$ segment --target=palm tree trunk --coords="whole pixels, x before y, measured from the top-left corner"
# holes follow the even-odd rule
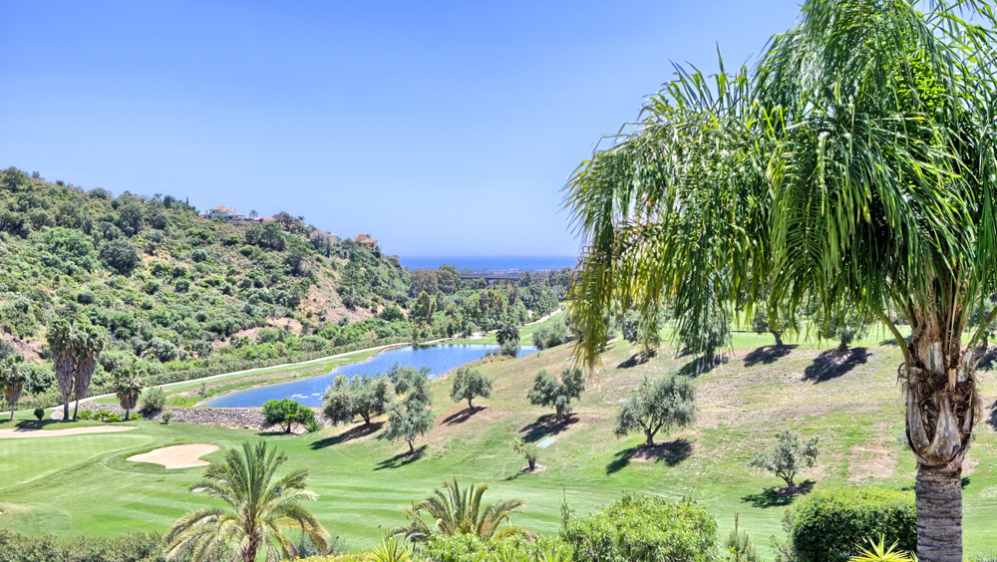
[[[928,329],[914,330],[909,347],[912,364],[905,379],[907,437],[918,464],[916,488],[918,558],[922,562],[961,562],[963,558],[962,527],[962,493],[961,484],[962,464],[969,445],[978,410],[978,399],[975,377],[974,350],[961,348],[961,341],[957,340],[947,347],[938,334],[945,332],[929,325]]]
[[[75,403],[73,414],[73,421],[77,421],[77,416],[79,404],[79,399],[78,397]]]
[[[930,467],[922,464],[918,466],[916,485],[918,559],[927,562],[962,562],[962,510],[961,465],[954,468],[943,466]]]
[[[68,395],[63,395],[64,401],[63,399],[64,412],[63,421],[69,421],[69,400]]]

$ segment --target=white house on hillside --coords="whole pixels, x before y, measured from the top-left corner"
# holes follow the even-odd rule
[[[235,209],[220,205],[203,212],[200,216],[207,219],[211,219],[219,216],[227,220],[245,220],[246,216],[240,213]]]

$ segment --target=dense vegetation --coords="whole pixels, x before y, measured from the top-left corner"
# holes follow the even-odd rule
[[[54,184],[11,167],[0,172],[0,257],[6,265],[0,272],[0,359],[8,355],[25,356],[28,381],[24,393],[46,406],[59,402],[46,336],[53,321],[64,317],[97,329],[107,342],[97,361],[89,393],[112,390],[111,372],[137,362],[149,376],[147,382],[161,383],[316,357],[387,343],[425,340],[520,324],[553,311],[566,292],[569,271],[524,276],[517,283],[462,280],[453,266],[411,272],[401,267],[397,257],[384,255],[347,239],[336,243],[301,218],[280,211],[272,222],[204,219],[186,202],[174,196],[141,196],[126,192],[116,197],[99,188],[88,191],[60,181]]]

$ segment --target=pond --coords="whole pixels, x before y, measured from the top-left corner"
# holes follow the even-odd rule
[[[211,407],[259,407],[268,400],[290,398],[306,406],[320,407],[326,390],[332,383],[335,376],[339,374],[353,375],[366,373],[377,374],[385,372],[394,364],[416,368],[428,367],[432,377],[445,373],[460,366],[483,358],[488,351],[498,349],[498,345],[462,344],[455,345],[411,346],[384,351],[367,361],[337,367],[328,374],[290,382],[255,388],[223,395],[209,401],[205,405]],[[531,354],[538,350],[532,346],[522,346],[520,356]]]

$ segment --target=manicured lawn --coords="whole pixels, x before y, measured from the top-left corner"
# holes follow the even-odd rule
[[[164,531],[181,513],[204,504],[204,498],[186,492],[202,469],[169,470],[125,461],[128,456],[168,444],[206,442],[228,447],[247,439],[266,439],[279,444],[289,457],[288,468],[305,467],[311,471],[310,488],[322,496],[313,508],[325,525],[355,549],[369,546],[380,534],[405,522],[402,510],[454,475],[463,483],[486,482],[491,486],[485,498],[520,497],[528,503],[514,523],[546,533],[557,532],[562,493],[581,515],[616,498],[623,490],[639,490],[674,498],[691,495],[719,519],[721,536],[732,528],[735,512],[763,555],[771,559],[770,535],[781,536],[782,499],[763,492],[782,481],[744,466],[759,448],[773,444],[776,431],[786,428],[821,437],[819,465],[802,475],[818,488],[870,484],[897,488],[913,486],[914,460],[897,438],[903,433],[902,398],[895,382],[899,353],[878,334],[858,344],[843,367],[828,367],[829,345],[802,344],[790,350],[768,348],[772,337],[738,332],[730,361],[696,378],[700,415],[696,426],[664,437],[658,461],[630,460],[629,451],[643,442],[641,435],[618,439],[611,434],[615,409],[641,379],[677,371],[687,361],[666,351],[643,364],[632,361],[633,349],[624,342],[612,344],[603,357],[603,366],[592,375],[572,423],[564,425],[532,425],[548,411],[528,405],[525,395],[537,370],[558,373],[571,362],[569,345],[514,360],[499,360],[476,367],[495,381],[493,396],[479,402],[485,407],[471,413],[448,399],[449,382],[445,376],[434,383],[437,426],[417,444],[426,446],[418,460],[400,456],[408,447],[367,436],[345,439],[342,428],[304,436],[259,435],[251,431],[139,421],[134,431],[113,434],[0,441],[0,527],[28,533],[115,535],[131,531]],[[997,437],[991,424],[981,423],[967,463],[965,495],[965,536],[968,554],[997,546],[991,520],[997,511]],[[520,474],[524,461],[512,453],[509,442],[516,435],[535,441],[551,436],[557,440],[538,459],[548,470],[537,474]],[[981,373],[986,418],[997,396],[994,374]]]

